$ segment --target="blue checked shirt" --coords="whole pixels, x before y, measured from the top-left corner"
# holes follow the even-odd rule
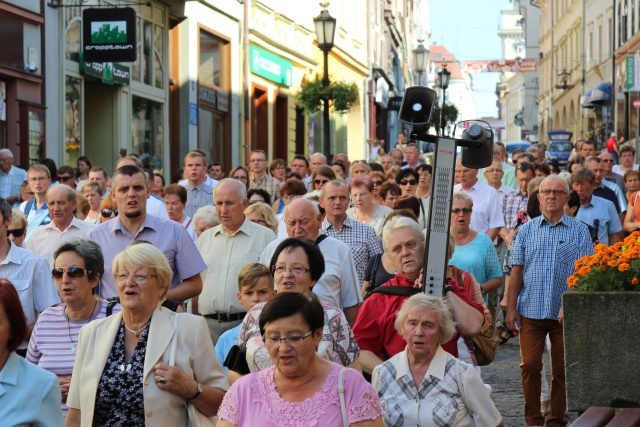
[[[383,252],[381,243],[377,236],[374,228],[370,226],[351,219],[347,217],[344,222],[341,230],[339,230],[325,218],[322,224],[321,233],[339,240],[348,245],[351,249],[355,263],[359,281],[361,284],[365,279],[365,271],[370,258],[375,255]]]
[[[11,196],[16,196],[20,194],[23,182],[27,180],[27,174],[25,170],[12,166],[8,173],[6,174],[0,170],[0,197],[5,198],[5,199]]]
[[[523,286],[519,297],[518,312],[522,316],[533,319],[557,319],[562,303],[561,297],[564,292],[568,290],[567,279],[574,271],[575,261],[585,255],[593,254],[593,244],[587,226],[581,222],[567,216],[563,215],[558,223],[552,225],[542,215],[529,221],[520,227],[513,248],[512,265],[522,265],[524,269]]]
[[[205,206],[213,205],[213,191],[215,190],[204,181],[197,187],[193,187],[187,182],[184,186],[187,191],[187,202],[184,211],[184,213],[190,217],[194,216],[198,209]]]

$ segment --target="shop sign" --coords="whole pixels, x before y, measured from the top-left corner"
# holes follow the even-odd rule
[[[218,93],[217,91],[217,109],[223,112],[228,112],[229,110],[229,97],[228,93],[219,91]]]
[[[632,57],[626,57],[626,70],[625,91],[640,91],[640,56],[636,56]]]
[[[129,67],[120,64],[108,62],[89,62],[82,60],[80,62],[81,66],[81,70],[84,74],[96,77],[100,79],[105,83],[110,84],[117,84],[127,86],[130,84],[130,71]]]
[[[201,86],[199,89],[198,99],[201,101],[211,104],[215,106],[216,100],[216,94],[215,90]]]
[[[401,96],[393,96],[395,97],[390,97],[387,105],[387,109],[391,111],[400,111],[400,108],[402,103],[403,97]]]
[[[281,85],[289,87],[292,85],[292,63],[285,59],[257,46],[251,45],[249,50],[250,60],[250,69],[251,73],[258,75],[266,79]]]
[[[136,15],[134,8],[128,7],[124,8],[88,8],[83,11],[83,53],[85,60],[92,62],[133,62],[137,60]]]

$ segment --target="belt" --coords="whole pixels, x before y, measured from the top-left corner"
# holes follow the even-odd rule
[[[203,317],[216,320],[219,322],[230,322],[239,320],[243,320],[246,314],[247,313],[220,313],[204,314]]]

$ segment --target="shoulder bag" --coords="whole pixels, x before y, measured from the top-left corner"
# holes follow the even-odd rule
[[[343,427],[348,427],[349,425],[348,421],[346,405],[345,400],[345,391],[343,381],[343,375],[346,368],[342,368],[339,373],[338,378],[338,391],[339,395]]]
[[[216,417],[209,417],[197,410],[194,404],[185,399],[184,403],[188,413],[188,427],[214,427],[216,423]],[[171,366],[175,366],[175,360],[177,340],[178,330],[178,319],[181,314],[176,314],[173,321],[174,327],[174,335],[171,344],[169,364]]]
[[[500,335],[498,330],[495,326],[493,319],[490,313],[484,315],[484,319],[485,325],[488,321],[488,327],[485,328],[484,324],[480,333],[474,337],[470,339],[465,338],[464,340],[477,366],[486,366],[493,362],[497,348],[500,342]],[[463,283],[462,270],[458,269],[458,282],[462,287]]]

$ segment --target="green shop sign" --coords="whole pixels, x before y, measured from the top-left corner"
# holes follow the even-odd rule
[[[81,72],[85,74],[99,78],[105,83],[110,84],[116,84],[126,86],[130,85],[130,71],[129,67],[117,63],[107,62],[86,62],[81,58],[80,62]]]
[[[251,45],[249,50],[250,60],[250,71],[253,73],[278,84],[289,87],[292,85],[292,63],[285,59],[257,46]]]

